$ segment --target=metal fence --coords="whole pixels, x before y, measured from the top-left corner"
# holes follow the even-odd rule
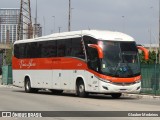
[[[143,94],[147,94],[160,95],[160,65],[158,64],[152,64],[150,65],[144,64],[141,65],[142,82],[142,88],[141,93]]]

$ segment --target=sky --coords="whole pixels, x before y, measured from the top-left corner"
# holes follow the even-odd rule
[[[159,0],[71,0],[71,31],[80,30],[94,29],[103,30],[108,30],[122,32],[127,34],[131,36],[135,39],[137,43],[142,44],[154,44],[158,43],[159,23]],[[43,35],[47,35],[59,31],[64,32],[68,30],[68,18],[69,0],[37,0],[38,8],[38,22],[42,25],[43,29]],[[20,8],[20,0],[0,0],[0,8]],[[31,0],[32,21],[34,22],[36,4],[36,0]]]

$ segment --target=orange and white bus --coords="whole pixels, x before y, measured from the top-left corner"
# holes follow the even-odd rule
[[[24,87],[26,92],[36,92],[41,89],[48,89],[55,93],[61,93],[65,90],[74,90],[79,97],[84,97],[90,93],[97,93],[108,94],[115,98],[119,98],[122,93],[139,93],[141,88],[141,79],[140,65],[138,53],[138,49],[144,50],[145,55],[145,59],[148,59],[148,51],[141,46],[136,46],[135,40],[131,37],[127,35],[122,33],[109,31],[91,30],[84,30],[82,31],[78,31],[59,33],[37,38],[16,41],[14,44],[14,52],[12,60],[13,74],[13,84],[17,86]]]

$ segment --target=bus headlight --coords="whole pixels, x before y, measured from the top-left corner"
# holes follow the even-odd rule
[[[141,78],[140,80],[135,81],[135,83],[140,83],[141,82]]]
[[[107,83],[110,83],[111,81],[101,78],[98,78],[99,80]]]

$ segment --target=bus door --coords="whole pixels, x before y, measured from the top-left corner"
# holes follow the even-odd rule
[[[96,91],[94,92],[98,91],[98,83],[99,85],[98,80],[95,74],[96,73],[98,73],[99,69],[99,62],[98,53],[96,49],[92,48],[89,47],[87,50],[87,55],[88,63],[88,67],[90,70],[90,74],[87,75],[87,77],[91,92],[92,91]]]

